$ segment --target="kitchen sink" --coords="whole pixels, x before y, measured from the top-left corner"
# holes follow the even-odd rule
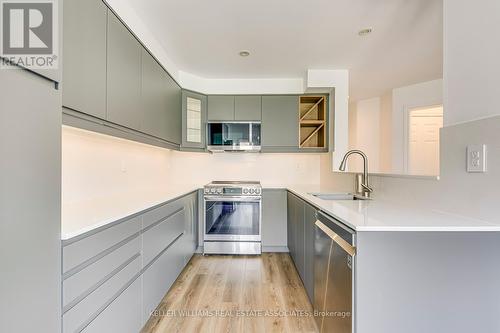
[[[351,193],[308,193],[322,200],[370,200],[370,198],[368,198],[358,195]]]

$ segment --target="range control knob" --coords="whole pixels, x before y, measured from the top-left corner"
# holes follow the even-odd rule
[[[243,194],[248,194],[249,192],[250,191],[246,188],[243,189]]]
[[[261,193],[261,190],[259,188],[255,190],[257,191],[254,193],[259,194]]]
[[[255,194],[255,190],[253,187],[251,190],[251,194]]]

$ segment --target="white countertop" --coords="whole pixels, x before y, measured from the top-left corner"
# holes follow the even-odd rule
[[[416,205],[394,203],[375,199],[373,200],[323,200],[313,196],[309,193],[335,193],[335,191],[327,191],[316,186],[292,186],[286,188],[290,191],[316,207],[342,222],[351,228],[359,232],[368,231],[500,231],[500,222],[485,221],[461,216]]]
[[[278,188],[287,189],[311,204],[359,232],[368,231],[500,231],[500,222],[483,221],[439,211],[416,205],[395,203],[378,200],[323,200],[315,197],[309,193],[336,193],[317,186],[284,186],[276,184],[263,184],[263,188]],[[119,220],[187,194],[203,186],[204,185],[187,185],[183,186],[176,186],[157,191],[138,191],[132,194],[128,193],[111,197],[100,198],[72,203],[63,203],[62,216],[62,239],[66,240],[105,225]]]
[[[104,198],[96,198],[89,200],[70,203],[63,203],[62,208],[62,225],[61,236],[62,240],[66,240],[105,225],[119,220],[153,207],[185,195],[196,190],[202,186],[187,185],[185,186],[173,186],[169,188],[160,190],[139,190],[133,193],[126,193]]]

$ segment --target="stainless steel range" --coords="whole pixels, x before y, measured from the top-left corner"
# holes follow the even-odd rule
[[[262,190],[260,182],[253,182],[247,181],[243,182],[231,181],[214,181],[204,187],[204,254],[261,254],[261,194]]]

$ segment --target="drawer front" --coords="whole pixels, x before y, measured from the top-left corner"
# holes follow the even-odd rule
[[[103,255],[103,252],[107,250],[135,234],[139,232],[141,228],[141,217],[139,216],[115,225],[104,230],[100,231],[95,234],[82,239],[68,245],[63,246],[63,274],[88,260],[98,255]]]
[[[143,274],[143,293],[144,311],[143,315],[146,321],[155,309],[174,282],[184,267],[184,254],[182,248],[182,243],[184,236],[182,236],[168,248]]]
[[[184,232],[185,209],[182,207],[171,215],[165,218],[158,223],[151,225],[152,227],[144,232],[142,236],[143,242],[143,266],[146,266],[152,260],[176,238]]]
[[[66,333],[79,331],[100,314],[122,291],[141,269],[141,258],[137,257],[125,267],[105,283],[77,304],[63,315],[63,332]]]
[[[147,228],[151,225],[156,223],[171,215],[175,212],[183,207],[183,199],[181,198],[166,204],[147,212],[142,215],[143,221],[143,228]]]
[[[124,245],[100,259],[73,275],[67,278],[63,282],[63,308],[70,306],[97,287],[115,273],[132,258],[141,252],[141,238],[138,236]]]
[[[139,332],[142,326],[141,299],[141,279],[137,278],[125,291],[82,331],[84,333],[135,333]]]

